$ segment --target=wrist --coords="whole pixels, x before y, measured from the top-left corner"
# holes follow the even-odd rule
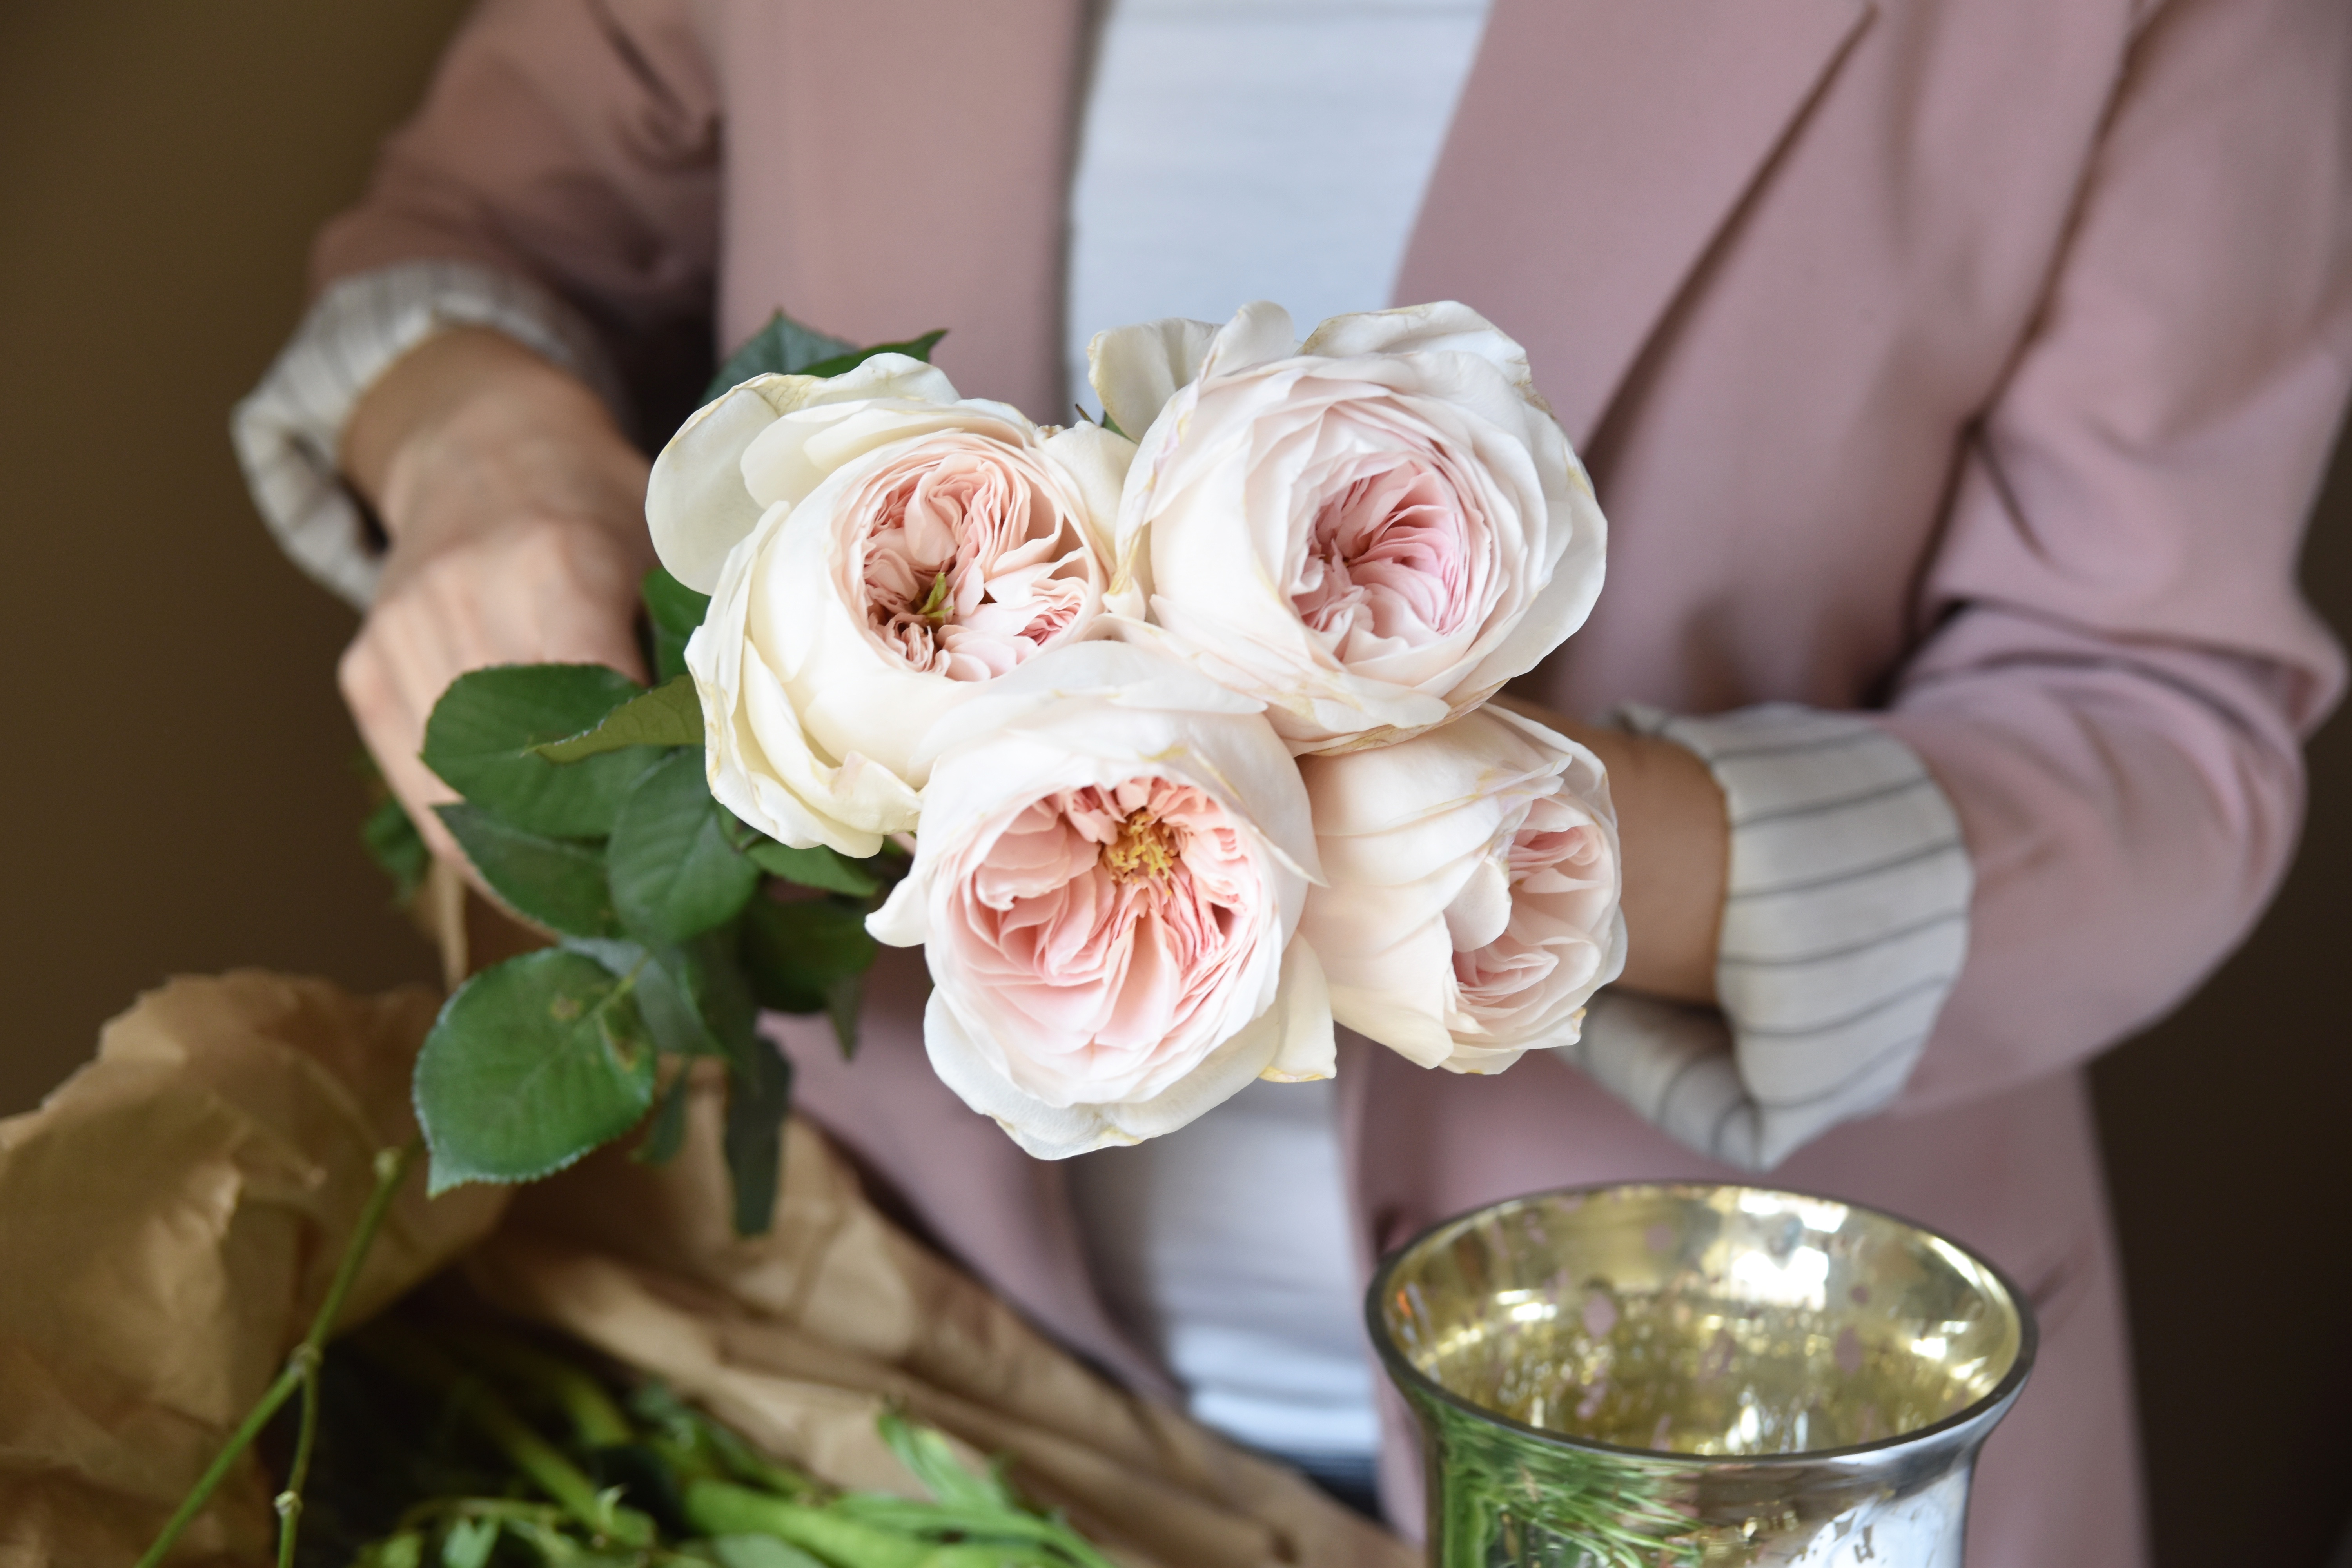
[[[343,432],[341,466],[356,489],[375,509],[396,551],[429,550],[442,534],[466,534],[522,517],[596,527],[626,549],[652,557],[642,515],[647,461],[621,433],[605,406],[584,384],[499,331],[468,328],[439,332],[394,363],[362,397]]]
[[[1725,795],[1708,766],[1698,755],[1671,741],[1608,726],[1576,723],[1525,700],[1506,696],[1495,700],[1583,744],[1598,757],[1607,773],[1619,833],[1623,910],[1628,930],[1627,963],[1617,985],[1669,1000],[1712,1005],[1716,1002],[1716,967],[1729,863],[1729,826]]]

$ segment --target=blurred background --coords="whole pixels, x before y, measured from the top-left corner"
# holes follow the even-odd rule
[[[18,689],[0,724],[0,817],[9,843],[0,1115],[27,1109],[90,1052],[99,1024],[168,973],[252,965],[325,975],[361,990],[431,978],[435,966],[357,845],[363,795],[331,670],[353,616],[278,554],[247,502],[225,433],[228,406],[256,381],[299,314],[309,237],[359,190],[377,139],[411,107],[463,0],[242,0],[233,7],[129,0],[42,5],[0,4],[0,506],[9,552],[0,570],[0,654]],[[2257,935],[2179,1015],[2102,1060],[2095,1078],[2129,1279],[2159,1563],[2318,1568],[2352,1511],[2352,1342],[2334,1270],[2352,1250],[2352,722],[2340,715],[2312,743],[2312,812],[2299,863]],[[2307,588],[2339,633],[2352,633],[2352,451],[2340,451],[2305,553]]]

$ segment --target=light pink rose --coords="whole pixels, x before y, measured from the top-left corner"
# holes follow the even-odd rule
[[[1166,643],[1223,683],[1265,702],[1273,723],[1297,752],[1332,752],[1399,741],[1468,710],[1539,660],[1581,624],[1601,587],[1606,526],[1567,438],[1534,390],[1523,350],[1468,309],[1450,302],[1331,319],[1297,344],[1286,312],[1264,303],[1247,306],[1223,329],[1171,320],[1101,333],[1090,348],[1091,373],[1108,416],[1140,443],[1119,504],[1113,607],[1158,626]]]
[[[929,774],[913,867],[869,926],[886,942],[923,945],[934,984],[925,1021],[927,1050],[940,1078],[975,1109],[994,1117],[1033,1154],[1052,1159],[1173,1131],[1258,1077],[1319,1078],[1332,1071],[1332,1028],[1314,952],[1294,935],[1316,859],[1307,801],[1295,763],[1255,704],[1161,656],[1118,644],[1090,641],[1033,658],[944,719],[925,748]]]
[[[901,355],[880,355],[836,379],[767,376],[740,385],[688,424],[656,463],[647,510],[665,563],[713,601],[687,653],[702,700],[712,793],[738,816],[786,843],[870,855],[885,835],[915,827],[924,772],[914,753],[929,725],[974,689],[1042,651],[1096,634],[1107,581],[1103,541],[1132,444],[1095,427],[1040,429],[1004,404],[960,398],[940,372]]]
[[[1423,1065],[1469,1072],[1500,1072],[1529,1049],[1575,1043],[1590,996],[1622,970],[1625,943],[1614,815],[1601,766],[1588,750],[1546,728],[1501,709],[1486,708],[1393,747],[1301,759],[1327,883],[1311,890],[1301,930],[1323,961],[1336,1020]]]

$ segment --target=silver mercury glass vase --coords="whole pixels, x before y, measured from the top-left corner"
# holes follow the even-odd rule
[[[2019,1395],[2033,1359],[2036,1329],[2021,1294],[1989,1262],[1949,1240],[1886,1215],[1837,1201],[1739,1184],[1670,1184],[1601,1186],[1517,1198],[1438,1225],[1388,1258],[1375,1274],[1367,1300],[1372,1339],[1423,1425],[1429,1464],[1429,1562],[1437,1568],[1709,1568],[1717,1564],[1960,1568],[1969,1482],[1978,1449]]]

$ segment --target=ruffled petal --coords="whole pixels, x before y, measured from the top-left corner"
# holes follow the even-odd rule
[[[1194,378],[1218,329],[1212,323],[1174,318],[1098,331],[1088,342],[1088,377],[1108,418],[1130,438],[1140,438],[1177,391]]]

